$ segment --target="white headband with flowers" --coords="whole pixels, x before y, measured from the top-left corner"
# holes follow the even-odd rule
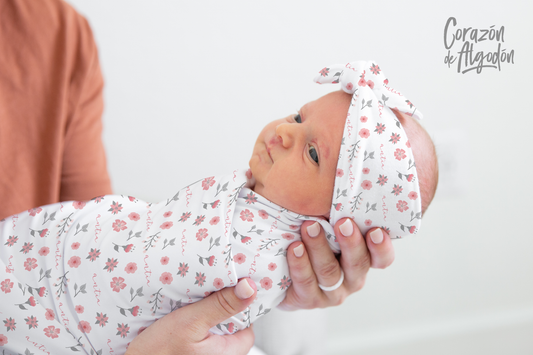
[[[372,227],[380,227],[388,231],[391,238],[397,238],[416,233],[419,228],[422,214],[420,193],[415,162],[407,135],[392,109],[398,110],[421,120],[422,115],[409,100],[390,87],[380,67],[374,61],[359,61],[341,65],[335,65],[323,68],[315,78],[316,83],[340,83],[343,90],[353,96],[346,120],[337,169],[333,199],[329,222],[333,225],[342,217],[352,217],[364,235]]]

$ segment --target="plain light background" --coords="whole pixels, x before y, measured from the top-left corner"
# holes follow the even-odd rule
[[[348,1],[207,1],[199,2],[114,0],[69,0],[91,23],[98,46],[105,80],[104,138],[114,190],[152,202],[164,199],[192,181],[247,166],[256,136],[266,123],[294,112],[304,104],[338,87],[313,84],[312,77],[326,65],[373,58],[386,73],[391,84],[418,106],[425,116],[423,124],[435,141],[440,160],[441,178],[438,194],[423,220],[421,231],[414,237],[394,242],[397,260],[387,270],[370,270],[365,288],[337,308],[327,309],[327,324],[318,324],[330,354],[471,354],[533,354],[533,274],[532,205],[531,111],[533,46],[530,22],[531,8],[525,1]],[[500,71],[487,68],[480,73],[457,74],[456,63],[449,68],[444,62],[444,25],[450,16],[457,18],[458,26],[485,29],[505,27],[503,48],[514,51],[514,64],[502,63]],[[496,50],[498,41],[486,41],[474,44],[474,52]],[[462,42],[451,47],[452,54],[459,52]]]

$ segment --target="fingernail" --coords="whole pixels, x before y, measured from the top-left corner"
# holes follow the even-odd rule
[[[370,234],[370,237],[373,243],[376,244],[380,244],[383,240],[383,235],[382,230],[378,228],[378,229],[373,230]]]
[[[339,227],[340,232],[346,237],[348,237],[352,236],[353,232],[353,226],[350,220],[348,219],[346,219],[344,223]]]
[[[239,281],[237,285],[234,289],[234,292],[237,297],[242,300],[248,299],[250,297],[254,294],[254,290],[250,285],[246,279],[242,279],[244,280]]]
[[[304,248],[303,244],[300,244],[299,246],[293,249],[294,255],[299,258],[300,257],[302,256],[304,252]]]
[[[310,226],[307,227],[307,231],[309,236],[312,237],[317,237],[319,234],[320,230],[320,226],[318,222],[316,222]]]

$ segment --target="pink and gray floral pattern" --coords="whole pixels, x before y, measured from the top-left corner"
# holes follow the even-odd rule
[[[414,158],[405,132],[396,116],[391,109],[395,109],[421,120],[422,115],[411,102],[391,87],[379,65],[372,61],[357,61],[343,65],[334,65],[321,69],[315,79],[316,83],[340,83],[343,90],[352,95],[352,99],[345,125],[337,170],[330,220],[332,226],[341,218],[352,217],[363,233],[374,227],[381,227],[389,231],[390,238],[399,238],[416,233],[420,226],[421,210],[420,192]]]

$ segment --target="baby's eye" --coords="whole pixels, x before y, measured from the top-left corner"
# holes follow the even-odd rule
[[[294,116],[294,120],[298,123],[302,123],[300,114],[299,113]]]
[[[310,145],[309,148],[309,154],[312,160],[314,160],[318,165],[319,163],[319,159],[318,154],[314,146]]]

